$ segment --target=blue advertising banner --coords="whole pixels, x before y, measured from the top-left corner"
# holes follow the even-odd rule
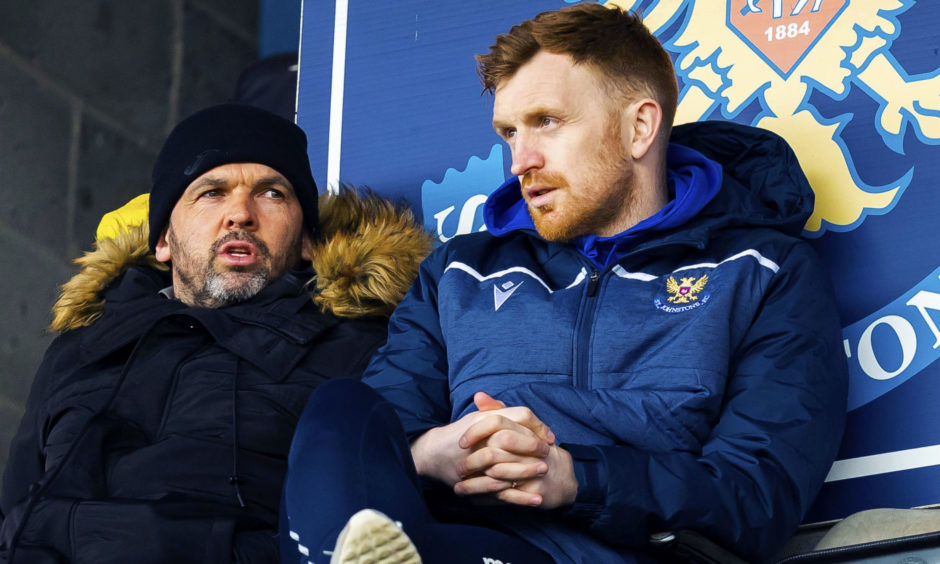
[[[869,507],[909,507],[940,503],[940,249],[936,188],[940,182],[940,9],[936,2],[902,0],[619,0],[608,3],[639,11],[674,59],[681,88],[677,123],[709,119],[730,120],[766,128],[784,136],[792,145],[816,193],[816,207],[803,232],[831,267],[843,323],[844,351],[850,367],[848,427],[839,456],[807,521],[831,520]],[[573,2],[540,0],[449,2],[406,0],[384,4],[354,0],[304,3],[297,119],[310,138],[310,158],[318,184],[333,189],[341,182],[370,187],[393,198],[405,198],[439,241],[483,229],[480,204],[509,174],[509,155],[490,126],[492,97],[482,95],[472,55],[484,52],[496,36],[523,19]]]

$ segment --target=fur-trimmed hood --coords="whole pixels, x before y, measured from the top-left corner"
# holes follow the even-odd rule
[[[318,200],[322,238],[314,245],[312,266],[316,274],[310,286],[312,299],[323,311],[342,317],[358,317],[368,315],[390,315],[417,275],[419,265],[431,248],[431,238],[415,220],[410,210],[403,206],[396,207],[386,199],[369,192],[362,194],[348,188],[338,195],[322,194]],[[53,308],[54,317],[50,331],[66,331],[89,325],[102,315],[104,307],[103,290],[131,266],[145,266],[168,271],[168,266],[156,260],[147,243],[149,233],[147,221],[139,225],[128,226],[115,236],[97,239],[94,250],[75,260],[82,270],[62,286],[60,296]]]

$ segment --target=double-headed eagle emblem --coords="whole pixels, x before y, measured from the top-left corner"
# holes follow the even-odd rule
[[[681,282],[677,282],[674,277],[670,276],[666,283],[666,289],[668,293],[672,294],[666,301],[676,304],[684,304],[699,300],[696,294],[703,290],[708,280],[708,276],[704,275],[697,280],[693,277],[685,277],[681,278]]]

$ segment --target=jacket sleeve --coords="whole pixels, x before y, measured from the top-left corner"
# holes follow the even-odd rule
[[[12,441],[3,476],[2,494],[0,494],[0,529],[2,529],[4,520],[10,513],[11,508],[20,500],[26,497],[30,484],[37,482],[41,478],[43,471],[43,458],[39,446],[39,437],[38,410],[32,402],[28,402],[27,407]],[[36,395],[37,390],[34,386],[32,395]]]
[[[749,328],[733,355],[720,416],[699,453],[679,452],[659,453],[645,452],[628,445],[606,446],[566,445],[573,458],[579,485],[578,498],[568,515],[600,537],[617,544],[643,545],[651,532],[694,530],[750,560],[768,556],[788,539],[812,503],[836,455],[845,422],[847,383],[847,367],[841,344],[840,327],[827,277],[809,245],[799,244],[775,275]]]
[[[11,442],[9,453],[3,475],[2,488],[0,492],[0,528],[14,505],[27,496],[31,484],[39,481],[44,472],[45,463],[42,448],[42,417],[41,410],[45,393],[50,387],[54,371],[52,367],[61,354],[57,354],[64,348],[60,344],[66,337],[59,337],[49,348],[34,378],[23,415],[18,428]]]
[[[421,265],[417,278],[390,318],[387,343],[374,355],[362,379],[395,406],[410,441],[429,429],[449,423],[451,415],[446,351],[437,306],[437,284],[443,269],[445,245],[429,255]]]

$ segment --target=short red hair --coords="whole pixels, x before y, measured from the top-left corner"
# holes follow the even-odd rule
[[[487,54],[476,55],[478,70],[485,91],[492,93],[502,81],[511,77],[540,50],[571,56],[576,64],[588,63],[601,71],[616,91],[622,91],[629,98],[645,95],[655,99],[663,110],[662,132],[668,138],[677,107],[678,89],[674,70],[670,56],[646,27],[639,16],[616,7],[608,8],[596,3],[582,3],[543,13],[512,27],[509,32],[498,36]]]

